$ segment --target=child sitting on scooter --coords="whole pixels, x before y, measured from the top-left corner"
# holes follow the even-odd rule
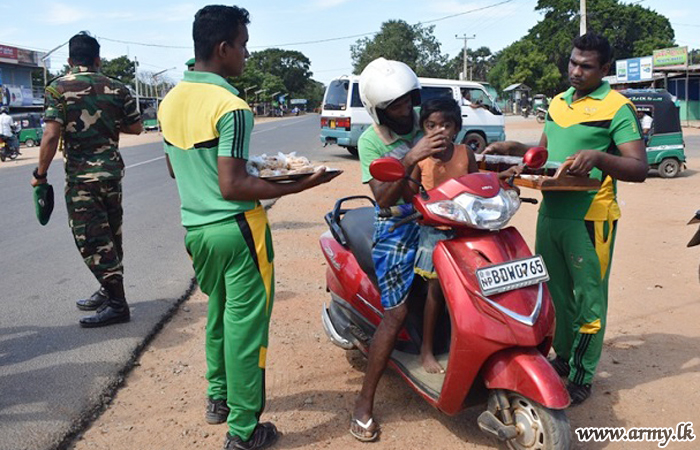
[[[455,144],[454,140],[462,127],[461,109],[457,102],[450,98],[435,98],[427,101],[421,105],[420,126],[426,136],[441,133],[446,139],[445,149],[417,163],[412,175],[413,179],[419,179],[426,190],[430,190],[448,180],[473,172],[479,172],[474,152],[466,144]],[[423,338],[420,354],[421,364],[428,373],[444,373],[444,369],[436,359],[433,353],[434,333],[437,320],[444,307],[444,298],[433,262],[433,252],[437,243],[454,237],[454,230],[421,225],[419,242],[414,271],[427,281],[427,296],[424,309]],[[499,178],[506,178],[517,171],[515,167],[499,173]]]

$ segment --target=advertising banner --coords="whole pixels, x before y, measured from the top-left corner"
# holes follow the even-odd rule
[[[688,62],[688,55],[687,46],[679,47],[656,50],[653,51],[653,66],[656,67],[679,66],[687,66]]]
[[[9,99],[8,104],[10,107],[14,107],[23,106],[23,98],[22,91],[21,87],[17,86],[6,86]]]
[[[21,87],[22,101],[22,106],[32,106],[34,102],[32,89],[29,87],[23,86]]]
[[[37,67],[39,66],[39,58],[37,52],[29,50],[21,49],[17,49],[17,59],[18,63],[25,65],[29,65]]]
[[[624,82],[628,81],[627,74],[627,60],[619,60],[617,61],[616,62],[616,73],[617,81],[620,82]]]
[[[18,48],[2,45],[0,45],[0,59],[4,59],[16,61],[18,58]]]
[[[653,66],[653,60],[651,56],[646,56],[646,57],[626,59],[616,61],[616,76],[618,82],[626,82],[647,81],[652,80]]]
[[[640,80],[653,80],[653,56],[647,56],[639,58],[640,62]]]

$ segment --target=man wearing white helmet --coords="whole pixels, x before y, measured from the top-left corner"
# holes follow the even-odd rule
[[[379,209],[409,203],[414,194],[405,179],[395,182],[383,182],[373,179],[369,171],[371,161],[383,156],[392,156],[402,161],[409,175],[418,162],[445,149],[447,144],[445,137],[437,135],[416,140],[419,129],[419,121],[413,107],[420,105],[420,84],[414,72],[404,63],[378,58],[366,66],[360,77],[360,96],[363,104],[375,123],[363,133],[358,142],[358,148],[362,171],[362,182],[369,184]],[[373,441],[378,437],[379,427],[372,417],[374,397],[379,380],[384,371],[408,311],[406,301],[414,274],[414,261],[418,243],[418,226],[414,223],[409,223],[390,231],[391,227],[403,217],[381,218],[375,212],[375,229],[372,255],[380,290],[384,316],[374,335],[369,349],[367,369],[361,390],[356,402],[350,429],[352,435],[362,441]]]

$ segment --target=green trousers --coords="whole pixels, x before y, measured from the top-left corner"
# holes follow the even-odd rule
[[[548,286],[556,309],[556,328],[553,345],[556,354],[569,362],[571,370],[568,380],[579,385],[591,383],[601,356],[606,322],[608,299],[608,283],[616,232],[616,222],[557,219],[540,215],[538,219],[536,238],[536,252],[542,255],[550,275]]]
[[[239,214],[232,220],[188,229],[185,240],[186,247],[192,258],[197,280],[202,291],[209,296],[205,345],[207,366],[208,396],[214,399],[226,399],[230,410],[228,418],[229,433],[248,441],[265,406],[265,368],[269,326],[274,294],[273,249],[270,230],[265,213],[261,206],[255,209]]]

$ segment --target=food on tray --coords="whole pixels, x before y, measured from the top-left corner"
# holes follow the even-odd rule
[[[286,157],[287,168],[291,170],[299,170],[304,169],[313,168],[310,162],[307,158],[302,156],[298,157],[293,154],[291,154]]]
[[[295,152],[284,154],[280,152],[276,155],[269,156],[265,154],[250,158],[247,164],[247,170],[252,175],[266,178],[287,175],[309,174],[321,168],[319,167],[314,167],[309,160],[309,159],[303,156],[297,156]]]

